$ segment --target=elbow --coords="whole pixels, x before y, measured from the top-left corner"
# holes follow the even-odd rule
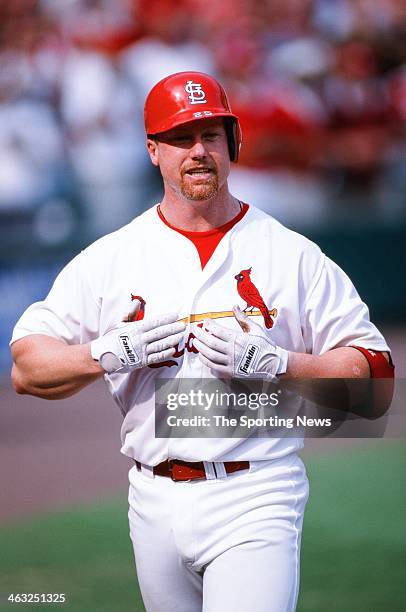
[[[70,390],[50,387],[41,387],[37,385],[26,376],[21,371],[16,364],[14,364],[11,373],[11,380],[12,386],[16,393],[20,395],[30,395],[42,399],[51,400],[64,399],[74,394]]]
[[[395,386],[393,378],[387,378],[383,379],[370,379],[371,383],[371,397],[369,403],[369,412],[365,415],[367,419],[372,421],[379,419],[387,414],[390,408],[393,399]]]
[[[19,370],[15,364],[14,364],[12,368],[11,375],[11,382],[13,388],[17,394],[29,394],[30,392],[24,378]]]
[[[34,387],[30,382],[28,378],[24,375],[18,367],[14,364],[11,374],[11,380],[12,386],[16,393],[20,395],[28,395],[39,396],[39,390]]]
[[[393,400],[395,389],[395,385],[394,374],[392,371],[392,376],[387,378],[380,379],[378,382],[378,386],[376,392],[376,399],[378,418],[387,414],[391,406]]]

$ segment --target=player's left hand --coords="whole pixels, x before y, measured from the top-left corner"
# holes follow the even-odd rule
[[[252,378],[273,379],[277,376],[286,372],[288,360],[288,351],[277,346],[271,341],[266,331],[258,324],[252,321],[246,314],[242,312],[239,306],[233,306],[233,313],[243,331],[236,331],[209,320],[204,320],[203,329],[197,328],[194,332],[195,337],[193,344],[199,352],[199,357],[203,364],[220,374],[227,377],[238,378]]]

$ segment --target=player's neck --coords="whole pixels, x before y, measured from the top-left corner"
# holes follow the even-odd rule
[[[240,211],[240,206],[239,201],[230,194],[227,189],[225,193],[220,192],[213,198],[209,200],[199,201],[186,200],[177,196],[173,197],[170,193],[166,192],[160,205],[160,209],[167,222],[174,227],[187,231],[208,231],[225,224],[236,216]]]

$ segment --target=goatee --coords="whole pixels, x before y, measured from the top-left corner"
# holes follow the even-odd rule
[[[192,185],[186,181],[182,180],[181,185],[181,192],[183,196],[187,199],[194,201],[199,201],[208,200],[215,196],[218,192],[219,187],[218,182],[218,178],[217,174],[213,174],[213,176],[208,180],[201,184]]]

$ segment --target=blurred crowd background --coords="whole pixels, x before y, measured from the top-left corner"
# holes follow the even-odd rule
[[[385,301],[380,279],[376,280],[376,260],[399,271],[406,223],[406,160],[405,131],[406,109],[406,9],[404,0],[125,0],[0,0],[0,316],[5,319],[0,331],[0,369],[9,363],[7,344],[12,325],[24,307],[47,292],[53,275],[72,254],[100,235],[116,229],[160,199],[161,187],[159,174],[146,157],[143,121],[143,102],[150,87],[167,74],[192,69],[216,75],[228,91],[233,111],[240,116],[244,140],[239,164],[232,169],[231,191],[247,202],[259,206],[293,228],[318,238],[326,236],[350,259],[358,249],[369,259],[369,294],[375,293],[374,278],[380,287],[379,298],[371,303],[379,319],[398,321],[406,303],[404,287],[383,273],[391,288],[391,302]]]

